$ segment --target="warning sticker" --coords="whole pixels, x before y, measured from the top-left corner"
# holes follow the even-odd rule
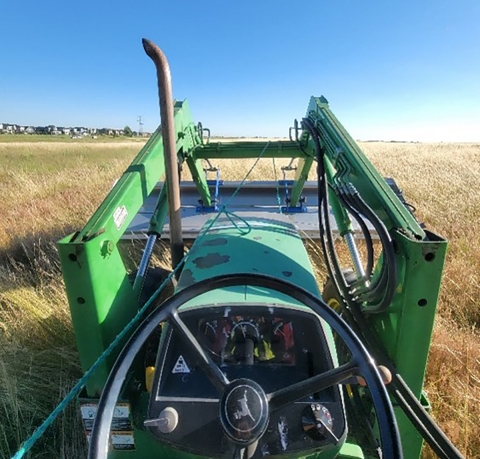
[[[112,432],[110,439],[113,450],[135,450],[135,445],[133,432]],[[90,432],[86,432],[88,444],[90,444],[92,434]]]
[[[126,219],[128,215],[128,213],[126,208],[124,205],[119,207],[114,211],[113,218],[114,222],[118,230],[119,230],[122,225]]]
[[[118,450],[135,450],[135,445],[134,441],[133,432],[129,432],[121,433],[115,432],[111,434],[111,440],[113,449]]]
[[[180,373],[187,374],[185,373],[190,373],[190,369],[187,364],[183,356],[181,355],[180,355],[172,371],[173,374]]]
[[[130,406],[126,403],[120,403],[116,405],[113,416],[111,428],[112,431],[132,431],[132,425],[130,419]],[[97,403],[87,403],[81,405],[80,409],[85,430],[88,432],[92,430],[98,407]]]
[[[96,415],[97,411],[97,404],[84,404],[80,406],[81,411],[82,419],[94,419]]]

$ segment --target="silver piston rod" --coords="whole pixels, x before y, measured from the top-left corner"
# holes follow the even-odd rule
[[[344,238],[351,256],[357,276],[357,279],[365,279],[365,271],[355,242],[354,237],[352,232],[347,232],[344,236]]]

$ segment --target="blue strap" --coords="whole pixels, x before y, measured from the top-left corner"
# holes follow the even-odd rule
[[[275,161],[275,158],[272,158],[273,164],[274,175],[274,179],[276,186],[276,194],[277,202],[279,209],[280,213],[282,213],[282,204],[280,195],[280,191],[277,178],[277,173]]]

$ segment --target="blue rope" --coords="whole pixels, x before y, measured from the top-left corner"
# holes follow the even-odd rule
[[[129,331],[134,327],[147,309],[158,296],[165,286],[183,265],[188,257],[188,252],[182,259],[175,269],[169,274],[165,280],[142,307],[133,318],[109,345],[105,351],[101,354],[90,368],[85,372],[83,376],[44,421],[22,445],[16,453],[11,459],[21,459],[33,446],[66,407],[77,395],[82,389],[87,381],[105,359],[118,345],[126,336]],[[228,217],[237,228],[240,229],[232,220],[228,214],[233,215],[246,223],[250,231],[251,229],[247,222],[234,214],[226,210],[227,205],[231,202],[254,169],[268,147],[269,143],[268,141],[264,148],[246,175],[232,195],[212,220],[204,232],[198,238],[198,242],[205,236],[215,223],[224,211]]]
[[[274,177],[275,182],[276,186],[276,194],[277,202],[279,209],[280,213],[282,213],[282,206],[280,194],[280,191],[277,178],[276,166],[275,162],[275,158],[272,158],[273,163]]]
[[[239,231],[241,235],[246,235],[250,233],[252,228],[251,227],[249,223],[243,218],[232,212],[228,211],[224,208],[224,212],[227,217],[234,227]],[[235,222],[234,218],[238,219],[239,220],[245,224],[245,227],[241,227]]]

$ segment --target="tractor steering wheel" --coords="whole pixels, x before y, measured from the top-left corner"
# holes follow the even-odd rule
[[[245,447],[259,440],[267,428],[270,412],[333,385],[338,384],[355,375],[362,375],[369,388],[377,418],[382,451],[384,459],[403,459],[399,432],[390,399],[374,361],[364,346],[346,322],[322,300],[294,284],[269,276],[254,274],[234,274],[220,276],[198,282],[182,290],[164,302],[162,306],[153,311],[135,331],[119,355],[110,373],[101,396],[91,438],[88,459],[106,459],[108,454],[110,428],[116,403],[129,370],[136,356],[150,335],[160,322],[167,321],[171,324],[191,348],[198,364],[221,395],[220,406],[220,419],[226,435],[234,445]],[[258,383],[245,379],[230,381],[205,351],[177,314],[179,307],[196,297],[213,290],[241,285],[245,285],[270,289],[285,294],[307,306],[329,324],[350,350],[352,357],[348,363],[267,395]],[[253,398],[256,398],[259,421],[246,432],[242,431],[240,436],[229,420],[230,406],[229,399],[234,399],[241,386],[242,393],[247,389]]]

